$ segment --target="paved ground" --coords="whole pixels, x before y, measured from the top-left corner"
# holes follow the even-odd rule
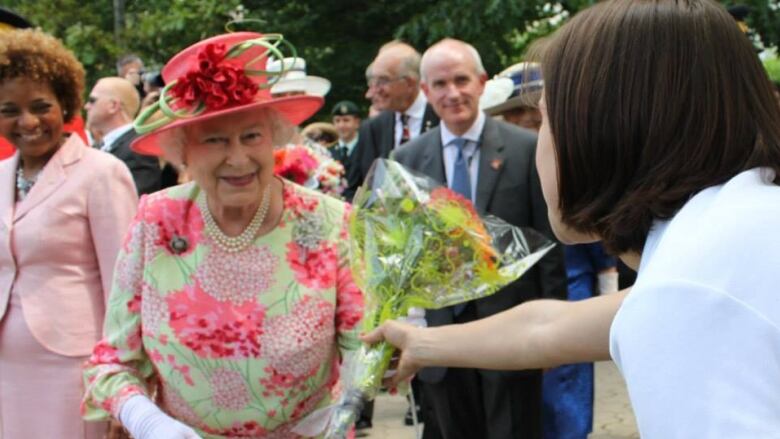
[[[594,424],[594,431],[589,439],[637,439],[636,425],[623,380],[612,362],[602,362],[596,364],[596,394]],[[415,439],[414,428],[403,426],[403,417],[407,407],[405,398],[399,396],[381,395],[377,400],[375,409],[374,426],[365,437],[371,439]]]

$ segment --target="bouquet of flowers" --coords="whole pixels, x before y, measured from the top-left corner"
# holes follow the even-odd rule
[[[354,280],[367,297],[363,325],[365,331],[373,330],[386,320],[404,317],[411,307],[434,309],[488,296],[517,279],[541,258],[554,244],[532,230],[523,231],[494,217],[480,217],[468,200],[426,177],[414,174],[395,162],[388,160],[377,160],[369,173],[367,180],[356,194],[350,224],[350,256]],[[374,398],[390,361],[393,348],[384,342],[373,346],[363,346],[344,363],[341,396],[326,418],[318,420],[327,438],[344,438],[365,401]]]
[[[303,144],[289,144],[274,151],[274,173],[279,176],[311,189],[315,189],[332,196],[339,197],[346,186],[343,164],[332,158],[325,148],[310,144],[307,139]]]

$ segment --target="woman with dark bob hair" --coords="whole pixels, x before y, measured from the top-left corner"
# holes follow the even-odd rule
[[[780,109],[773,97],[772,87],[750,43],[725,10],[713,0],[608,0],[580,12],[539,49],[545,87],[540,105],[543,115],[536,160],[555,235],[566,243],[584,243],[602,239],[608,248],[639,271],[632,291],[570,303],[548,300],[532,301],[487,319],[463,325],[422,329],[392,321],[364,338],[369,343],[384,338],[403,350],[395,383],[424,366],[446,366],[503,369],[527,369],[598,360],[614,360],[624,374],[642,438],[769,438],[780,434],[780,255],[780,186]]]
[[[106,431],[106,423],[88,424],[79,419],[79,409],[82,393],[80,373],[93,345],[100,339],[108,294],[113,277],[113,268],[125,232],[135,212],[138,197],[127,166],[111,155],[86,147],[79,136],[64,134],[63,125],[79,114],[84,86],[84,70],[73,54],[57,39],[38,30],[14,30],[0,33],[0,134],[14,144],[17,153],[0,163],[0,208],[0,402],[0,436],[4,439],[31,438],[102,438]]]

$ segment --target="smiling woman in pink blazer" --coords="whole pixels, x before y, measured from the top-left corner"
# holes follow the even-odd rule
[[[13,142],[17,149],[15,156],[0,162],[0,436],[4,439],[35,438],[101,438],[105,433],[106,425],[84,423],[80,420],[81,366],[100,337],[114,263],[124,235],[136,208],[136,192],[130,173],[124,164],[112,156],[86,147],[77,135],[64,139],[62,125],[78,113],[84,85],[84,70],[77,60],[58,40],[39,31],[22,30],[0,33],[0,134]]]

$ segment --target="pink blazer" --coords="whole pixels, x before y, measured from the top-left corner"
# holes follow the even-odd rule
[[[103,321],[116,257],[137,205],[136,189],[127,166],[111,155],[86,147],[77,135],[72,135],[47,163],[27,197],[19,203],[15,203],[15,177],[20,153],[0,162],[0,319],[5,315],[12,291],[20,297],[24,317],[34,337],[46,348],[61,355],[72,356],[89,355],[95,343],[101,338]]]

